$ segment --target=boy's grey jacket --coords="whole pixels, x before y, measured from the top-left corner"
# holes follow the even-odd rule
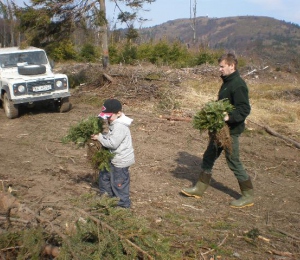
[[[134,119],[129,118],[123,114],[118,118],[109,124],[109,132],[106,134],[99,134],[98,139],[102,145],[110,150],[115,155],[111,161],[114,166],[121,168],[128,167],[135,162],[134,150],[133,148],[131,135],[129,127]]]

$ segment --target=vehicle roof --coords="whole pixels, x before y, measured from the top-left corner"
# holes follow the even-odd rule
[[[23,48],[25,49],[21,49],[18,47],[10,47],[0,48],[0,54],[13,53],[25,52],[32,51],[45,51],[42,49],[38,48],[30,46],[31,47]]]

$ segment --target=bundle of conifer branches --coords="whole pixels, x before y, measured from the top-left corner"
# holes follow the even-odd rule
[[[201,131],[207,130],[209,134],[210,138],[214,140],[217,145],[222,147],[230,152],[231,152],[231,140],[228,125],[225,123],[224,118],[225,113],[231,112],[234,108],[234,106],[230,104],[229,100],[225,99],[223,100],[215,101],[211,101],[205,104],[205,105],[201,110],[197,112],[193,119],[193,127]]]
[[[83,120],[82,120],[75,125],[70,127],[67,135],[62,139],[63,143],[71,142],[75,143],[79,147],[83,147],[87,144],[87,155],[88,159],[91,163],[94,169],[105,170],[103,169],[109,170],[109,163],[111,159],[115,156],[107,149],[101,145],[99,141],[95,141],[91,139],[91,135],[101,133],[103,130],[103,125],[104,121],[100,118],[92,116],[88,118]]]

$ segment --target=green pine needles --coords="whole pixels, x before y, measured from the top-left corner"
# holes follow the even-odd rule
[[[115,155],[108,150],[101,147],[103,148],[97,151],[92,155],[91,160],[92,166],[96,169],[103,171],[104,170],[109,171],[110,169],[110,162],[111,160],[114,156]]]
[[[114,155],[107,149],[101,146],[100,142],[98,141],[91,140],[91,135],[101,133],[103,130],[103,120],[93,116],[81,121],[69,129],[68,133],[62,140],[63,143],[73,142],[79,147],[84,147],[87,143],[88,151],[88,160],[90,161],[93,168],[99,170],[105,170],[109,171],[110,167],[110,162]]]
[[[92,134],[97,134],[102,132],[103,130],[103,120],[97,117],[92,116],[84,120],[82,120],[77,124],[73,126],[69,129],[68,133],[62,140],[63,143],[73,142],[79,146],[85,146],[86,143],[90,138]]]
[[[201,131],[207,130],[211,133],[215,133],[218,132],[225,126],[224,115],[225,111],[227,113],[231,112],[234,108],[234,106],[230,104],[229,100],[225,99],[217,101],[211,101],[205,104],[205,106],[198,112],[196,114],[193,119],[193,127]]]

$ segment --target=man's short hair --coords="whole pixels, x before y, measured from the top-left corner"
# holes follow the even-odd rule
[[[218,60],[219,63],[223,61],[226,61],[224,62],[228,65],[234,65],[235,69],[237,69],[238,61],[236,57],[233,53],[226,53],[228,54],[223,54]]]

